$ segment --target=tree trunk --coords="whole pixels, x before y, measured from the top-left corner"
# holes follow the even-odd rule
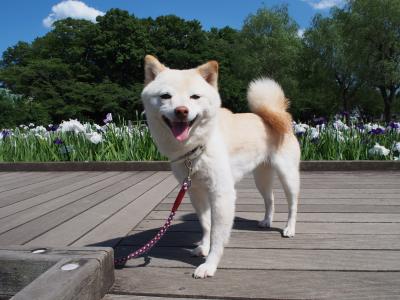
[[[388,123],[391,121],[391,103],[388,101],[384,99],[384,112],[385,122]]]
[[[387,92],[386,87],[380,86],[379,88],[384,101],[384,112],[385,122],[388,123],[390,122],[392,117],[391,114],[391,106],[395,98],[396,90],[397,88],[394,86],[390,86],[389,89],[389,93]]]
[[[349,112],[349,108],[348,101],[349,103],[346,91],[344,90],[342,94],[343,107],[343,111],[345,112]]]
[[[348,99],[346,91],[344,91],[342,95],[343,105],[343,113],[345,117],[345,121],[346,125],[350,125],[350,115],[349,108]]]

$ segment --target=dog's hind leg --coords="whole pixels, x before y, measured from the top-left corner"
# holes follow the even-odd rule
[[[207,193],[205,189],[192,187],[189,191],[190,197],[192,204],[195,209],[201,225],[203,233],[202,239],[198,247],[192,250],[192,254],[195,256],[207,256],[209,252],[210,248],[210,237],[211,221],[210,206]]]
[[[265,218],[258,223],[259,227],[268,228],[272,226],[274,211],[274,197],[272,187],[273,183],[274,171],[270,165],[263,163],[256,168],[253,172],[255,183],[257,188],[261,194],[264,200],[265,206]]]
[[[274,158],[274,167],[276,170],[283,187],[288,203],[288,221],[286,226],[283,231],[283,236],[289,237],[293,237],[295,234],[295,230],[297,214],[298,197],[299,193],[300,185],[299,162],[297,158],[288,156],[288,157],[279,156]]]

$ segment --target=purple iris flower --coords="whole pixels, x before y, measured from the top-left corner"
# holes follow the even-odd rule
[[[106,118],[102,121],[106,124],[107,124],[111,122],[112,122],[113,118],[112,120],[112,114],[111,113],[107,113]]]
[[[396,129],[400,128],[400,122],[398,123],[392,121],[392,122],[389,123],[389,127],[392,129]]]
[[[381,128],[377,127],[379,128],[373,129],[368,133],[375,135],[384,134],[385,132],[385,130]]]
[[[62,139],[58,137],[54,140],[54,144],[58,145],[62,145],[63,143]]]
[[[6,129],[5,129],[1,131],[1,134],[3,138],[5,138],[11,135],[11,131]]]
[[[59,126],[60,125],[53,125],[48,127],[48,131],[53,131],[51,132],[57,131],[57,130]]]
[[[314,118],[314,120],[313,120],[315,125],[319,125],[326,124],[327,121],[325,117],[317,117],[319,118]]]
[[[360,123],[356,125],[356,127],[358,130],[363,131],[365,129],[364,124]]]

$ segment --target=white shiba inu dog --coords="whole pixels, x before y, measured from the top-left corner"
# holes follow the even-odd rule
[[[145,87],[142,93],[142,98],[151,133],[160,151],[170,159],[173,173],[181,183],[187,175],[187,169],[182,158],[190,154],[193,166],[192,185],[189,191],[191,201],[195,209],[202,227],[203,233],[202,241],[197,248],[193,250],[193,254],[207,257],[204,263],[197,267],[193,274],[195,278],[204,278],[214,275],[223,253],[224,246],[228,241],[233,223],[236,197],[235,185],[246,173],[253,172],[256,185],[264,199],[266,210],[264,219],[259,222],[259,226],[268,228],[272,225],[274,210],[274,198],[272,190],[272,181],[274,173],[278,175],[287,197],[289,210],[287,224],[283,231],[283,237],[294,237],[295,229],[300,180],[299,175],[300,147],[292,131],[290,114],[286,110],[289,104],[280,86],[272,79],[262,78],[250,83],[247,96],[251,113],[234,114],[228,110],[221,108],[221,101],[218,91],[218,63],[213,60],[194,69],[184,70],[169,69],[152,56],[148,55],[145,58]]]

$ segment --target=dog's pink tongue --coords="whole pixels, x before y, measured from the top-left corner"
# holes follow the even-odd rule
[[[187,139],[189,135],[189,123],[187,122],[173,122],[172,125],[172,132],[176,139],[180,141],[183,141]]]

